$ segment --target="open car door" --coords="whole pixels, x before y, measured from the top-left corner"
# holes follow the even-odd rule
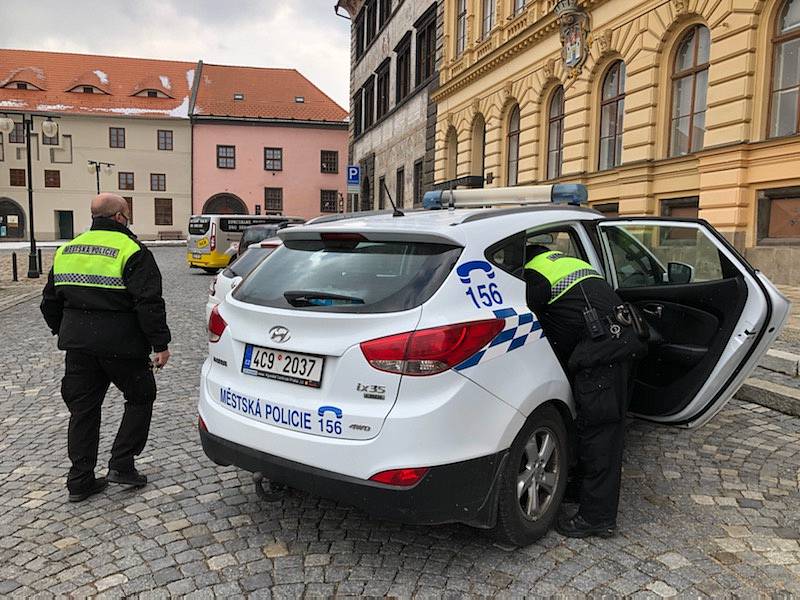
[[[693,427],[704,424],[720,410],[739,388],[778,335],[787,317],[790,304],[764,275],[754,270],[724,238],[705,221],[642,217],[623,219],[604,219],[597,222],[601,251],[609,280],[623,299],[637,306],[652,328],[648,356],[638,365],[630,411],[634,415],[661,423]]]

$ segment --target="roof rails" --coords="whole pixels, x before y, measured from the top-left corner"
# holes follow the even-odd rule
[[[548,185],[456,190],[439,190],[427,192],[423,199],[423,208],[430,210],[436,210],[446,208],[488,208],[502,206],[522,206],[548,204],[566,204],[577,206],[588,203],[588,193],[585,186],[581,184],[556,184]]]

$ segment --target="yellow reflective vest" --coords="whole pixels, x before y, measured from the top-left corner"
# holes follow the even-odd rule
[[[127,289],[122,276],[128,260],[141,249],[130,237],[121,232],[104,230],[90,230],[80,235],[57,250],[53,264],[54,286],[75,286],[123,290]]]
[[[540,253],[525,265],[525,269],[535,270],[547,279],[551,287],[551,295],[548,304],[552,304],[565,293],[581,281],[591,278],[603,278],[589,263],[580,259],[568,256],[558,251]]]

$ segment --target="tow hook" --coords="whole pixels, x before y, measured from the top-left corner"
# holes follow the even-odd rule
[[[284,484],[272,482],[259,472],[253,473],[253,480],[256,494],[263,500],[267,502],[272,502],[279,501],[283,498],[286,487]]]

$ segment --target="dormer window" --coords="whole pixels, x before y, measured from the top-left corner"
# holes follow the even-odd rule
[[[69,92],[89,94],[105,94],[107,93],[94,86],[88,85],[79,85],[69,90]]]
[[[133,95],[137,97],[158,98],[172,98],[161,90],[152,88],[146,88],[137,92]]]
[[[234,100],[236,101],[240,101],[244,100],[244,94],[242,93],[234,93]]]
[[[43,91],[35,85],[28,82],[22,81],[12,81],[3,86],[6,89],[28,90],[31,91]]]
[[[302,96],[296,96],[295,99],[295,103],[304,103],[305,101],[304,97]]]

